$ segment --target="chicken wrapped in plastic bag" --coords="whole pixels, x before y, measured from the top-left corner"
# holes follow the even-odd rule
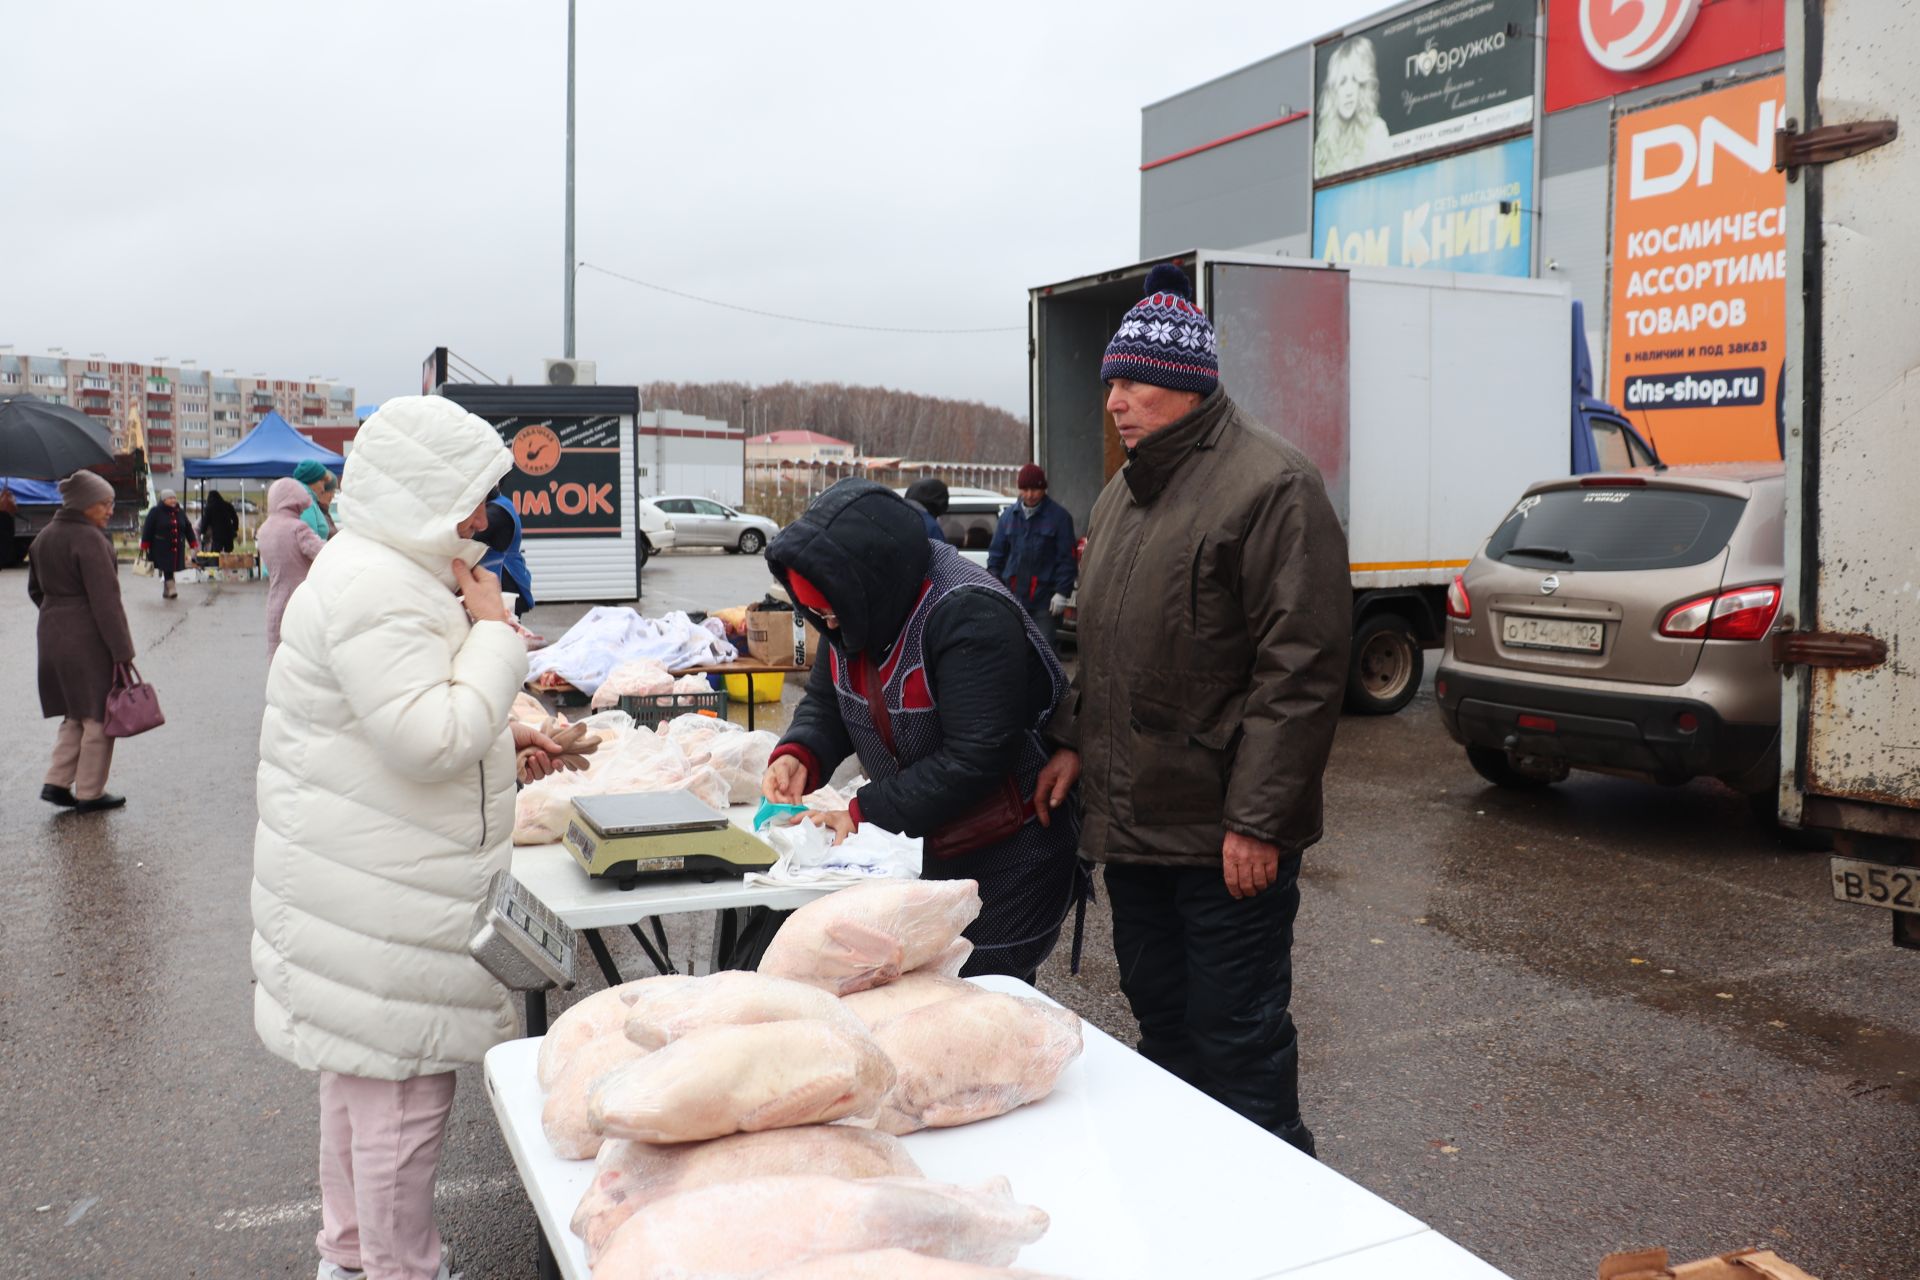
[[[604,1037],[622,1037],[630,1001],[638,990],[659,986],[669,986],[694,981],[685,975],[664,975],[634,981],[593,993],[574,1004],[553,1021],[541,1043],[536,1068],[537,1079],[542,1090],[550,1090],[574,1053],[588,1042]]]
[[[931,1257],[896,1248],[830,1256],[764,1273],[759,1280],[1062,1280],[1022,1269],[986,1266]]]
[[[581,1045],[569,1056],[547,1096],[542,1111],[542,1131],[555,1154],[564,1159],[589,1159],[598,1153],[605,1139],[592,1127],[587,1106],[591,1091],[606,1074],[645,1055],[649,1051],[620,1034],[603,1034]]]
[[[639,658],[621,662],[611,669],[604,682],[596,689],[591,700],[591,707],[596,710],[614,707],[622,696],[650,696],[672,692],[676,681],[662,662],[650,658]]]
[[[836,1255],[898,1247],[917,1254],[989,1265],[1011,1264],[1021,1247],[1044,1234],[1049,1220],[1042,1210],[1016,1202],[1004,1177],[970,1188],[912,1178],[886,1178],[855,1181],[823,1176],[760,1177],[686,1192],[651,1203],[613,1232],[594,1269],[600,1280],[634,1277],[702,1277],[706,1280],[747,1280],[774,1268]]]
[[[850,1010],[870,1029],[876,1028],[889,1019],[922,1007],[947,1000],[985,994],[984,989],[967,981],[926,970],[905,974],[894,982],[841,997],[841,1004]]]
[[[808,1019],[741,1026],[716,1026],[695,1031],[602,1078],[589,1099],[590,1122],[603,1134],[657,1143],[694,1141],[732,1134],[845,1119],[870,1124],[895,1080],[895,1068],[867,1033],[819,1020]]]
[[[707,1186],[773,1175],[812,1174],[851,1179],[919,1176],[920,1170],[896,1137],[846,1125],[811,1125],[726,1136],[705,1142],[661,1146],[623,1139],[607,1139],[596,1161],[593,1180],[573,1216],[571,1229],[585,1241],[590,1262],[595,1257],[612,1231],[646,1205],[662,1198]]]
[[[982,908],[977,883],[971,880],[877,882],[852,886],[802,906],[779,928],[758,966],[760,972],[805,982],[842,995],[880,985],[947,955]]]
[[[868,1026],[831,994],[803,983],[744,970],[725,970],[699,977],[689,982],[637,994],[624,1027],[628,1039],[647,1048],[659,1048],[703,1027],[753,1024],[811,1018],[842,1026],[855,1034],[863,1034]]]
[[[1050,1094],[1063,1069],[1081,1053],[1084,1040],[1079,1016],[1051,1002],[984,991],[976,995],[940,1001],[910,1011],[881,1023],[872,1034],[897,1067],[898,1079],[880,1114],[879,1128],[903,1135],[927,1127],[951,1127],[999,1116]]]

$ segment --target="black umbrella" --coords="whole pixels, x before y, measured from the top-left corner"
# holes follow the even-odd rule
[[[81,411],[30,396],[0,397],[0,475],[29,479],[60,480],[79,470],[113,463],[108,432]]]

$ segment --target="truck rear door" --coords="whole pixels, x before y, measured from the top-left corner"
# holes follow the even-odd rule
[[[1777,152],[1788,173],[1786,457],[1789,471],[1786,604],[1793,632],[1776,640],[1790,676],[1784,701],[1783,817],[1836,830],[1839,851],[1881,863],[1920,864],[1920,664],[1900,651],[1920,644],[1920,512],[1912,492],[1920,467],[1920,292],[1909,286],[1920,272],[1920,236],[1914,235],[1912,211],[1920,201],[1920,152],[1911,133],[1916,87],[1908,29],[1886,7],[1831,0],[1793,0],[1787,16],[1788,116]],[[1895,933],[1920,945],[1920,914],[1908,914],[1884,876],[1877,889],[1835,860],[1835,895],[1897,908]],[[1920,890],[1910,881],[1905,896],[1920,913]],[[1862,892],[1847,894],[1848,874]]]

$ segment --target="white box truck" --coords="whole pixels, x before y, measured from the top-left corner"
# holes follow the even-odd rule
[[[1297,446],[1318,466],[1349,535],[1355,641],[1347,707],[1363,713],[1392,713],[1412,699],[1421,679],[1424,650],[1442,645],[1446,590],[1502,514],[1531,482],[1575,469],[1651,464],[1655,456],[1619,414],[1592,397],[1590,368],[1583,391],[1575,382],[1585,342],[1566,288],[1558,283],[1460,273],[1340,267],[1267,256],[1198,251],[1178,256],[1217,332],[1221,385],[1254,417]],[[1035,455],[1048,472],[1051,493],[1083,528],[1103,484],[1125,460],[1105,407],[1099,362],[1125,311],[1139,300],[1151,261],[1030,290],[1030,389]]]
[[[1787,473],[1786,578],[1773,654],[1783,673],[1781,814],[1784,822],[1834,832],[1831,889],[1836,899],[1889,910],[1896,944],[1920,949],[1920,660],[1920,510],[1913,495],[1920,466],[1920,293],[1913,288],[1920,255],[1911,212],[1920,201],[1920,143],[1900,120],[1920,98],[1914,75],[1915,31],[1903,9],[1826,0],[1791,0],[1786,24],[1786,117],[1776,137],[1776,166],[1788,172],[1787,366],[1782,410]]]

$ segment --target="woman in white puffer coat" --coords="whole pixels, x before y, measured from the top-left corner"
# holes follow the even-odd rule
[[[493,575],[469,572],[487,550],[471,536],[486,524],[485,496],[511,467],[510,456],[489,424],[438,396],[387,401],[359,430],[338,498],[342,527],[289,602],[267,688],[257,788],[259,814],[252,893],[256,1031],[271,1051],[321,1076],[322,1280],[364,1274],[372,1280],[429,1280],[449,1274],[432,1217],[433,1180],[457,1067],[480,1062],[487,1049],[516,1033],[510,997],[465,950],[472,919],[494,872],[510,865],[517,745],[507,712],[528,671],[524,643],[511,627]]]

